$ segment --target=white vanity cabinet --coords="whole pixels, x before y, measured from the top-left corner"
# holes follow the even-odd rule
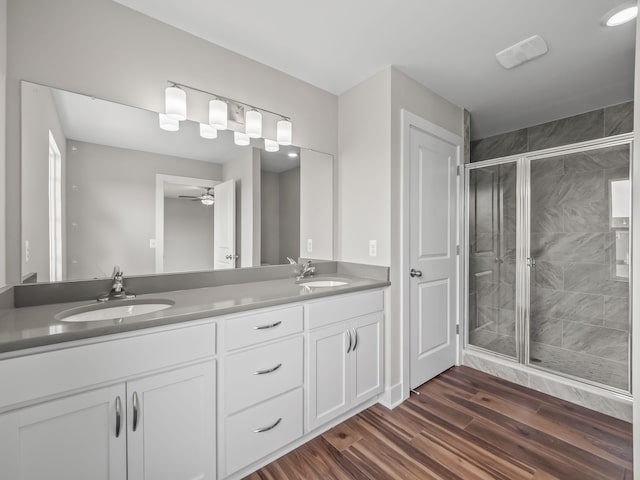
[[[383,387],[382,334],[383,307],[382,292],[376,291],[339,297],[334,299],[315,302],[306,306],[308,331],[307,335],[308,353],[306,389],[306,431],[310,431],[341,415],[365,401],[382,392]]]
[[[7,412],[0,415],[0,477],[15,480],[172,480],[215,480],[215,362],[213,358],[201,359],[215,352],[215,324],[83,346],[0,361],[0,380],[22,376],[24,382],[37,382],[24,389],[37,392],[37,396],[20,398],[30,405],[12,409],[10,405],[0,405]],[[161,358],[192,360],[185,365],[170,366],[159,373],[145,375],[138,371],[147,369],[147,359],[137,363],[142,345],[157,347],[144,353],[157,366],[166,367],[167,360]],[[172,343],[180,338],[194,340],[200,336],[203,340],[191,345],[195,350],[189,353],[190,346]],[[77,388],[65,393],[70,378]],[[97,381],[103,380],[111,385],[93,388]],[[37,402],[32,399],[52,397],[56,399]],[[212,341],[209,348],[205,346],[206,340]],[[89,380],[91,370],[94,378]]]

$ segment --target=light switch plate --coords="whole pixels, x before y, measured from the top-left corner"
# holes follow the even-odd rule
[[[377,255],[377,241],[375,240],[370,240],[369,243],[369,256],[374,257],[378,256]]]
[[[155,249],[157,245],[157,243],[156,239],[150,239],[149,242],[149,246],[151,249]]]

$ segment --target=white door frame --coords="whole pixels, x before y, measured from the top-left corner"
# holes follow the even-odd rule
[[[402,399],[408,399],[410,392],[411,342],[410,334],[411,330],[410,285],[410,213],[411,129],[416,128],[458,146],[461,153],[458,157],[459,175],[457,183],[457,198],[459,203],[464,192],[462,188],[463,168],[463,138],[402,108],[401,115],[401,239],[400,291],[401,295],[400,313],[402,325],[402,363],[401,367],[402,377]],[[456,290],[457,300],[456,323],[460,326],[463,306],[463,256],[457,254],[457,275]],[[456,223],[457,227],[456,244],[460,246],[460,252],[464,251],[462,231],[463,223],[462,204],[458,203]],[[460,365],[461,353],[462,326],[457,339],[456,365]]]
[[[155,239],[156,243],[155,252],[155,273],[164,273],[164,187],[166,183],[185,185],[195,185],[203,187],[208,187],[212,188],[221,182],[216,180],[161,174],[156,174],[156,190],[155,213]]]

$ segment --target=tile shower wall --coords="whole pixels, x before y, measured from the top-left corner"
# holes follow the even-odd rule
[[[474,162],[528,152],[626,133],[633,131],[633,102],[628,102],[558,120],[478,140],[471,142],[471,152],[470,161]]]
[[[623,145],[545,159],[531,161],[531,255],[537,260],[531,279],[530,353],[532,361],[542,366],[627,390],[627,367],[629,347],[629,278],[618,271],[621,255],[624,260],[628,251],[615,251],[628,248],[628,219],[612,218],[610,182],[629,178],[629,145]]]

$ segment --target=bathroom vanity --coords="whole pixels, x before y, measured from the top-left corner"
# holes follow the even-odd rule
[[[34,306],[15,309],[0,318],[0,462],[3,478],[26,480],[37,479],[236,479],[244,476],[377,401],[377,395],[383,391],[383,318],[385,281],[343,276],[344,285],[328,287],[304,287],[291,278],[170,292],[139,296],[144,301],[159,299],[174,304],[168,309],[123,319],[63,323],[61,313],[90,302]]]

